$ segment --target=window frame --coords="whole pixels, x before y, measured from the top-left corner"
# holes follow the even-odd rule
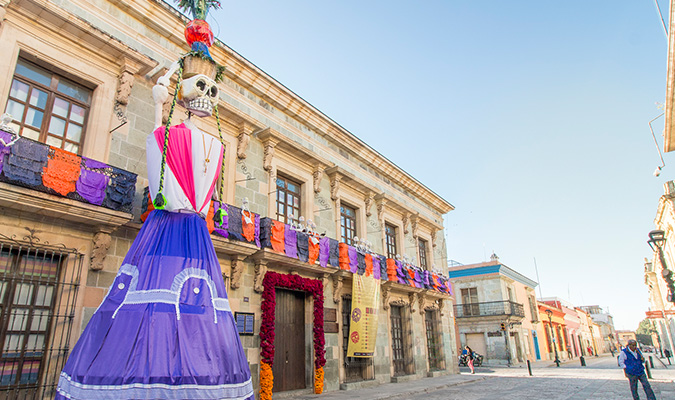
[[[354,246],[354,237],[358,237],[357,222],[357,208],[351,206],[347,204],[342,203],[340,206],[340,233],[341,241],[349,245]],[[345,209],[353,212],[353,216],[348,215],[344,211]],[[345,225],[347,221],[351,222],[351,227]],[[351,232],[351,236],[347,235]]]
[[[392,224],[385,222],[385,242],[387,254],[387,258],[395,259],[395,256],[398,254],[397,243],[398,227]]]
[[[480,307],[479,303],[477,287],[470,287],[466,288],[460,288],[460,294],[462,301],[463,310],[464,316],[476,316],[480,315]],[[465,299],[469,299],[468,303]]]
[[[276,219],[286,224],[297,223],[299,222],[299,218],[302,214],[302,183],[284,174],[277,174],[275,179],[276,191],[276,197],[275,201],[276,209]],[[288,200],[289,195],[298,201],[298,206],[290,205],[290,209],[297,211],[297,219],[292,213],[289,217],[288,212],[289,207]],[[297,187],[297,193],[288,188],[289,182]],[[285,214],[280,213],[280,205],[284,205]],[[279,180],[285,182],[283,187],[279,186]],[[283,193],[283,202],[279,200],[280,193]]]
[[[428,240],[418,237],[418,243],[419,263],[419,267],[425,270],[430,270],[428,251]]]
[[[30,387],[40,384],[50,353],[50,341],[52,337],[52,327],[55,318],[61,271],[66,258],[61,254],[55,257],[53,251],[50,258],[47,251],[38,251],[32,254],[30,250],[12,249],[2,249],[2,254],[8,253],[6,268],[0,275],[0,282],[3,286],[2,295],[0,299],[2,303],[0,314],[0,367],[16,362],[16,375],[11,375],[15,381],[4,384],[0,383],[1,388],[15,388]],[[4,357],[7,335],[21,336],[21,345],[13,352],[18,356]],[[39,362],[39,367],[34,379],[29,381],[23,381],[24,367],[27,363]],[[49,304],[38,304],[41,286],[52,288],[49,298]],[[29,351],[28,346],[31,336],[42,336],[42,345],[40,349],[35,348]],[[29,303],[23,304],[15,299],[24,291],[18,285],[30,285],[30,290],[26,299]],[[39,274],[20,273],[20,270],[29,266],[29,264],[42,266]],[[19,329],[10,329],[10,325],[16,323],[16,319],[20,314],[16,313],[15,309],[26,310],[20,322],[23,326]],[[44,267],[49,268],[49,264],[53,264],[55,268],[54,274],[50,276],[42,273]],[[37,310],[41,312],[38,322],[38,329],[33,329]],[[48,297],[46,290],[41,302],[45,303]],[[42,325],[42,320],[46,317],[44,329],[39,329]]]
[[[56,147],[46,141],[51,137],[61,141],[60,149],[64,149],[68,143],[77,147],[76,154],[82,154],[87,133],[89,117],[92,109],[93,90],[58,72],[52,68],[41,65],[19,56],[10,83],[10,90],[7,97],[5,112],[7,112],[11,101],[20,104],[24,107],[23,113],[20,117],[13,115],[12,125],[18,126],[18,135],[23,136],[25,127],[39,132],[37,141]],[[18,73],[17,69],[21,64],[36,68],[50,75],[50,86],[43,84]],[[66,82],[87,91],[89,96],[89,103],[84,102],[60,91],[58,87],[60,82]],[[30,104],[31,96],[36,89],[46,93],[47,99],[43,109]],[[11,95],[11,89],[16,81],[29,87],[25,101]],[[25,119],[30,109],[43,113],[42,120],[40,127],[36,127],[27,123]],[[52,117],[57,118],[64,121],[63,136],[58,136],[49,132]],[[57,99],[67,102],[68,106],[65,117],[54,113],[54,105]],[[84,110],[82,123],[71,120],[70,115],[74,105]],[[67,137],[70,125],[78,126],[81,130],[79,141],[75,141]]]

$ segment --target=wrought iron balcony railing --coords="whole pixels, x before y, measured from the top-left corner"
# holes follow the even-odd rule
[[[502,315],[520,317],[525,317],[523,305],[512,301],[495,301],[493,302],[485,302],[461,304],[455,305],[455,314],[457,318],[470,317],[495,316]]]

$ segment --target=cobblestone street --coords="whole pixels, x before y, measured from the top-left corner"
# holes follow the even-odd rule
[[[437,400],[446,399],[479,400],[487,399],[542,399],[551,400],[574,399],[615,400],[632,399],[627,379],[623,375],[623,371],[617,367],[615,359],[607,357],[589,360],[583,369],[577,361],[560,367],[534,368],[532,377],[528,376],[526,367],[506,369],[502,368],[476,373],[486,379],[417,395],[408,398],[415,399]],[[653,378],[650,382],[658,400],[675,400],[675,366],[665,370],[662,366],[651,371]],[[640,398],[646,400],[646,395],[639,384]]]
[[[632,400],[628,383],[614,357],[588,358],[586,367],[581,367],[578,360],[563,363],[559,369],[547,363],[540,362],[533,364],[533,376],[529,376],[525,365],[508,368],[495,368],[485,367],[477,368],[475,375],[469,374],[467,368],[462,368],[461,374],[419,380],[406,383],[386,384],[366,389],[331,392],[320,395],[302,395],[288,396],[297,399],[319,399],[323,400],[352,399],[369,399],[482,400],[506,399],[561,400],[565,399],[582,400],[588,399],[599,400]],[[667,369],[655,359],[655,367],[652,371],[653,379],[650,380],[658,400],[675,400],[675,364]],[[640,398],[646,400],[646,396],[640,385]]]

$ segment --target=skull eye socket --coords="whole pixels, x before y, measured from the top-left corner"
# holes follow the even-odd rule
[[[217,97],[218,91],[217,87],[215,86],[210,87],[209,96],[214,98]]]
[[[196,85],[200,91],[204,91],[206,86],[206,85],[205,81],[202,80],[198,80],[196,83]]]

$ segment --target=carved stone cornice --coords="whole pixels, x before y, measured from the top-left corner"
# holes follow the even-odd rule
[[[404,300],[400,298],[394,300],[389,302],[388,304],[391,305],[403,307],[409,306],[409,302],[407,302]]]
[[[404,234],[408,234],[409,230],[408,229],[408,224],[410,216],[410,213],[406,212],[404,212],[402,216],[402,225],[404,233]]]
[[[243,274],[244,264],[243,259],[244,261],[245,256],[237,255],[231,256],[230,288],[234,290],[238,289],[240,287],[242,274]]]
[[[245,121],[241,121],[238,126],[239,133],[237,137],[237,155],[238,159],[245,159],[247,155],[246,156],[246,152],[248,145],[250,141],[250,137],[254,129],[252,125]]]
[[[389,310],[390,306],[389,300],[390,294],[390,289],[387,287],[381,287],[381,291],[383,307],[384,311]]]
[[[115,98],[115,102],[123,106],[128,105],[129,99],[135,79],[133,73],[127,70],[123,70],[118,77],[118,85]]]
[[[377,218],[379,222],[383,222],[384,220],[384,215],[385,207],[387,203],[386,199],[382,197],[378,198],[376,197]]]
[[[272,162],[275,152],[275,148],[277,143],[271,140],[270,140],[263,143],[264,147],[263,164],[263,169],[269,172],[272,170]]]
[[[418,226],[419,218],[419,213],[415,213],[410,216],[412,235],[415,238],[419,237],[418,236],[418,232],[419,224]]]
[[[333,301],[335,304],[339,304],[341,300],[341,293],[343,285],[343,282],[344,278],[338,274],[334,274],[332,277],[333,289]]]
[[[103,269],[105,260],[109,250],[112,240],[110,233],[100,231],[95,234],[93,238],[93,242],[92,251],[90,257],[90,264],[89,268],[94,271],[99,271]]]
[[[10,0],[0,0],[0,26],[2,25],[6,12],[6,8],[9,4],[12,1]]]
[[[408,296],[408,300],[411,314],[415,312],[416,311],[414,307],[415,307],[415,303],[418,299],[418,297],[416,293],[409,293]]]
[[[253,288],[255,292],[260,293],[264,292],[263,281],[264,277],[267,271],[267,260],[257,259],[255,261],[255,269],[254,286]]]
[[[339,198],[339,189],[341,178],[339,175],[335,175],[331,177],[330,184],[331,198],[334,202],[335,201]]]
[[[424,305],[425,301],[425,297],[424,292],[420,292],[416,294],[416,299],[417,301],[420,314],[423,315],[425,314],[425,309]]]
[[[314,193],[320,193],[321,189],[320,185],[324,174],[324,167],[320,165],[319,165],[314,168],[313,173],[313,187]]]
[[[365,207],[366,217],[370,217],[372,214],[371,210],[374,199],[374,195],[372,192],[368,192],[365,197],[364,200]]]

